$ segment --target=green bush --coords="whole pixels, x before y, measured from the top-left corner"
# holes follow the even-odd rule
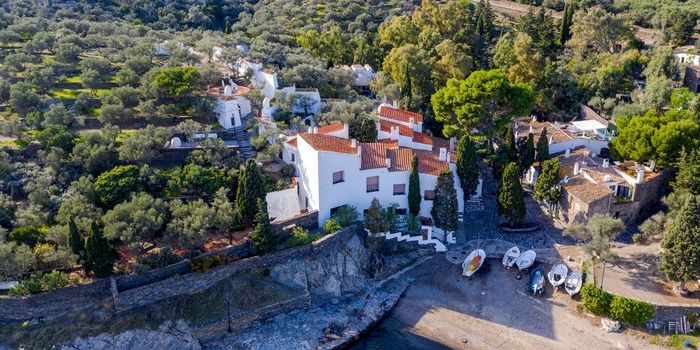
[[[328,219],[322,228],[325,233],[328,234],[334,233],[342,228],[338,223],[337,221],[333,219]]]
[[[70,282],[77,283],[77,280],[73,280],[69,279],[65,272],[53,271],[47,274],[36,273],[23,280],[20,284],[14,287],[10,291],[10,295],[22,295],[37,294],[43,292],[55,290],[67,286]]]
[[[311,237],[308,233],[308,231],[298,226],[293,229],[293,236],[288,239],[285,243],[286,248],[291,248],[296,246],[308,244],[321,238],[319,234],[311,235]]]
[[[222,266],[226,264],[226,260],[221,256],[217,254],[208,257],[204,259],[198,258],[190,259],[190,266],[191,264],[190,270],[195,272],[200,273],[207,271],[213,268],[218,266]]]
[[[655,312],[650,304],[626,298],[615,296],[610,304],[609,316],[623,322],[638,326],[642,325],[650,318],[654,317]]]
[[[28,246],[32,247],[39,241],[43,238],[43,234],[34,226],[26,226],[17,228],[10,232],[7,239],[11,242],[23,243],[28,245]]]
[[[332,215],[332,219],[336,221],[341,227],[346,227],[357,221],[359,215],[357,209],[352,206],[346,205],[337,209],[337,211]]]
[[[178,254],[173,253],[171,249],[166,247],[167,248],[162,248],[159,252],[153,253],[137,259],[137,263],[142,264],[148,267],[148,269],[153,269],[165,267],[183,260],[183,257]]]
[[[608,315],[613,296],[601,289],[591,284],[585,284],[580,292],[582,299],[582,303],[584,308],[594,314],[604,315]]]
[[[296,172],[296,168],[291,164],[286,164],[281,168],[280,172],[284,177],[289,178],[294,177]]]

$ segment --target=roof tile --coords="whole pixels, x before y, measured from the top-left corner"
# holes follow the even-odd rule
[[[410,118],[414,118],[414,123],[423,123],[423,117],[421,114],[399,109],[395,109],[391,107],[381,106],[379,110],[379,115],[387,118],[392,119],[406,123],[410,123]]]
[[[401,148],[397,149],[387,149],[387,155],[391,162],[391,166],[389,171],[410,171],[411,167],[411,163],[413,155],[413,150],[409,148]]]
[[[357,154],[357,149],[352,147],[351,140],[325,135],[304,133],[300,133],[298,136],[308,143],[313,148],[318,151],[352,154]]]
[[[318,129],[318,133],[321,134],[326,134],[328,133],[340,131],[344,129],[344,124],[340,122],[330,124],[322,127]]]
[[[387,168],[387,163],[386,159],[387,157],[387,152],[384,144],[380,143],[362,143],[361,166],[360,170],[372,169],[379,168]]]

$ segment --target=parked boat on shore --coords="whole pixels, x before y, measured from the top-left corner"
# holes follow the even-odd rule
[[[534,262],[536,258],[536,254],[534,250],[528,250],[524,252],[516,259],[515,265],[516,264],[520,270],[526,269],[533,265]]]
[[[482,249],[476,249],[470,253],[464,261],[462,265],[463,271],[463,275],[469,277],[473,275],[483,264],[483,263],[486,258],[486,252]]]
[[[527,288],[527,292],[531,292],[534,294],[542,294],[544,287],[545,274],[543,269],[540,267],[538,267],[530,273],[530,277],[528,281]]]
[[[548,279],[550,283],[551,283],[553,287],[557,287],[565,283],[568,273],[568,269],[566,265],[562,264],[554,265],[548,274]]]
[[[573,296],[579,292],[582,286],[583,281],[582,276],[579,270],[573,270],[567,277],[565,283],[565,288],[567,292],[570,296]]]
[[[515,246],[509,249],[508,250],[504,255],[502,262],[503,266],[508,268],[509,269],[514,265],[517,259],[520,255],[520,251],[518,247],[516,246]]]

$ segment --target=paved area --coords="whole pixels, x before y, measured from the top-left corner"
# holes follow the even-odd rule
[[[460,268],[444,259],[432,259],[406,274],[415,279],[391,313],[380,325],[351,348],[355,350],[372,349],[662,349],[641,339],[634,332],[608,333],[602,329],[600,318],[593,318],[576,311],[576,305],[563,290],[554,291],[550,284],[546,286],[544,294],[534,297],[525,292],[526,278],[516,279],[517,270],[507,270],[502,267],[499,259],[488,259],[472,279],[461,276]],[[543,265],[546,271],[551,265]]]

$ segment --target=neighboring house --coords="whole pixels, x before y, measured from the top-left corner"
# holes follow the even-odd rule
[[[608,147],[608,143],[609,135],[607,131],[607,126],[598,121],[591,119],[580,121],[575,121],[568,124],[541,122],[536,121],[535,118],[521,118],[515,124],[515,139],[527,137],[529,133],[533,133],[535,146],[538,141],[543,128],[547,129],[549,148],[549,155],[582,146],[592,149],[596,154],[600,154],[602,149]]]
[[[455,181],[460,213],[463,209],[463,195],[456,173],[456,160],[455,139],[449,140],[430,137],[407,128],[414,133],[413,137],[402,139],[400,131],[404,125],[393,123],[387,125],[391,131],[380,133],[376,143],[360,143],[350,138],[347,124],[336,123],[319,128],[309,128],[308,132],[289,137],[281,156],[285,163],[295,165],[297,172],[299,207],[303,210],[319,210],[319,225],[323,225],[338,208],[347,205],[356,207],[360,212],[368,207],[375,196],[384,207],[396,202],[402,212],[408,209],[408,183],[412,157],[418,154],[419,162],[420,193],[423,197],[421,204],[421,216],[429,218],[436,181],[440,171],[444,169],[451,169],[455,174]],[[474,198],[481,196],[481,182]],[[415,134],[424,135],[425,139],[421,136],[414,142]]]
[[[352,71],[356,74],[355,86],[369,89],[369,84],[371,80],[373,80],[376,76],[375,72],[370,65],[366,64],[364,65],[353,65],[349,66],[347,65],[343,65],[342,68]]]
[[[700,54],[694,52],[698,51],[690,51],[691,49],[694,50],[696,49],[692,46],[683,46],[685,47],[680,47],[675,50],[675,55],[676,59],[681,65],[700,66]]]
[[[154,44],[154,54],[158,56],[166,56],[170,55],[167,48],[169,41],[165,41],[165,42],[158,44]],[[177,45],[178,48],[182,49],[184,48],[184,44],[182,42],[178,42]],[[190,47],[189,51],[192,52],[192,50]]]
[[[594,151],[582,146],[552,154],[552,159],[558,159],[560,164],[560,170],[562,198],[558,206],[558,214],[561,219],[569,223],[576,221],[586,222],[594,213],[608,214],[621,219],[627,224],[635,223],[649,215],[660,198],[661,188],[664,180],[669,173],[665,171],[657,171],[653,161],[648,165],[625,162],[617,164],[608,159],[597,157]],[[531,168],[527,175],[528,180],[536,180],[536,174],[533,178]]]
[[[223,78],[221,87],[215,87],[206,91],[206,94],[217,98],[218,103],[214,110],[219,124],[226,129],[229,129],[243,126],[241,119],[252,112],[250,101],[244,96],[252,90],[250,88],[236,85],[231,79]]]

